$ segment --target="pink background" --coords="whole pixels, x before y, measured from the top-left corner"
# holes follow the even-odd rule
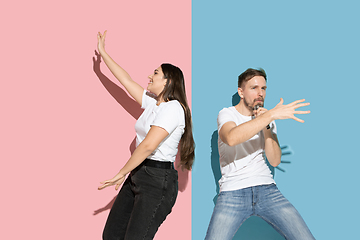
[[[134,128],[135,118],[139,113],[139,106],[134,104],[118,86],[116,80],[102,62],[100,73],[96,61],[94,66],[97,32],[107,30],[106,49],[115,60],[127,70],[132,77],[145,88],[148,82],[147,76],[163,62],[170,62],[180,67],[184,72],[189,100],[191,95],[191,1],[169,1],[165,0],[145,1],[44,1],[20,1],[3,3],[1,19],[2,43],[0,99],[1,109],[1,178],[2,186],[0,239],[101,239],[102,230],[108,214],[108,207],[117,193],[112,187],[98,192],[99,182],[113,176],[129,158],[131,145],[135,135]],[[191,239],[191,181],[189,173],[181,173],[180,178],[180,191],[174,208],[154,239]]]

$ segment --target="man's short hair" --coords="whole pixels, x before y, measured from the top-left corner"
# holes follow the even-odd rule
[[[248,69],[239,75],[238,80],[238,87],[241,88],[241,85],[245,82],[249,81],[251,79],[256,76],[261,76],[265,78],[265,81],[267,81],[267,77],[265,72],[264,69],[261,68],[257,69],[248,68]]]

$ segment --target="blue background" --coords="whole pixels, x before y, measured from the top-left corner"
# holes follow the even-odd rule
[[[359,122],[357,113],[358,95],[360,87],[359,78],[359,27],[360,19],[359,14],[360,4],[356,1],[216,1],[192,0],[192,104],[194,131],[196,146],[196,159],[192,175],[192,239],[204,239],[218,190],[217,181],[220,176],[217,152],[217,115],[220,110],[233,104],[233,96],[237,90],[237,76],[249,67],[255,68],[263,67],[268,75],[268,88],[265,107],[269,109],[274,107],[282,96],[286,104],[298,99],[304,98],[312,104],[307,109],[311,110],[311,114],[299,117],[305,120],[303,124],[290,120],[277,120],[279,142],[284,148],[283,163],[278,166],[284,171],[275,168],[275,180],[280,190],[300,212],[316,239],[354,239],[358,234],[359,199],[357,190],[359,163],[358,150]],[[282,239],[279,234],[260,218],[252,217],[245,222],[239,230],[234,239]]]

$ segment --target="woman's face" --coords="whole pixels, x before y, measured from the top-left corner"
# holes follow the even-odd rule
[[[166,86],[167,79],[164,78],[164,74],[163,74],[161,66],[158,67],[158,68],[153,71],[155,72],[147,77],[150,79],[150,82],[148,83],[147,90],[157,95],[158,95],[163,91],[165,84]]]

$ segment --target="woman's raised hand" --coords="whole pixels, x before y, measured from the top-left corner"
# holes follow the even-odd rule
[[[108,31],[105,31],[102,35],[99,31],[97,35],[98,41],[98,50],[100,54],[103,52],[105,52],[105,42],[106,32]]]

